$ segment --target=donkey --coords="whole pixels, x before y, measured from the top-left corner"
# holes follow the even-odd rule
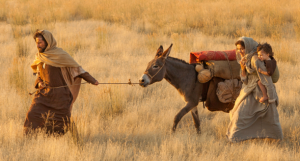
[[[162,46],[159,47],[155,56],[154,59],[149,62],[145,72],[142,76],[139,81],[140,86],[145,87],[156,82],[160,81],[164,78],[172,85],[176,88],[182,97],[186,104],[177,114],[174,119],[173,128],[172,126],[172,131],[175,132],[177,125],[183,116],[190,111],[191,111],[192,116],[197,133],[199,134],[201,133],[200,126],[200,122],[198,114],[197,106],[199,102],[200,97],[202,93],[203,85],[197,79],[197,73],[195,70],[195,65],[187,63],[183,60],[177,59],[178,58],[169,57],[170,52],[173,44],[171,44],[169,48],[164,51]]]

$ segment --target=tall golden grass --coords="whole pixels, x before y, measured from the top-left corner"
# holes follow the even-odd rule
[[[236,0],[230,1],[198,1],[194,0],[178,1],[165,0],[141,1],[94,0],[86,1],[73,0],[59,1],[18,0],[12,1],[0,0],[0,42],[1,56],[0,63],[2,79],[0,86],[0,160],[298,160],[300,150],[300,102],[298,98],[300,92],[299,59],[300,17],[300,4],[299,0],[254,2],[249,0],[241,1]],[[37,29],[46,29],[51,31],[58,42],[58,46],[66,50],[91,74],[100,82],[127,82],[129,78],[134,82],[138,81],[159,45],[166,47],[173,42],[174,46],[170,56],[188,61],[190,51],[214,50],[226,50],[235,48],[234,43],[239,36],[249,36],[260,42],[268,42],[272,45],[280,71],[281,77],[276,86],[280,101],[278,109],[285,139],[279,142],[267,140],[251,140],[234,144],[228,142],[225,135],[229,120],[228,114],[220,112],[210,112],[199,105],[198,108],[201,121],[201,135],[196,134],[191,115],[187,114],[179,124],[177,132],[172,135],[171,128],[174,115],[185,105],[174,88],[165,81],[143,88],[138,86],[118,85],[101,85],[97,86],[83,85],[79,96],[73,108],[72,114],[77,126],[80,144],[75,144],[70,133],[62,137],[51,137],[41,134],[31,138],[25,137],[22,132],[24,120],[32,99],[27,93],[34,90],[33,85],[35,79],[30,68],[31,63],[37,50],[31,34]]]
[[[8,22],[14,25],[23,25],[30,24],[35,28],[38,26],[44,26],[57,21],[63,22],[70,21],[88,19],[101,20],[108,23],[121,24],[130,28],[134,29],[138,32],[149,33],[158,33],[170,35],[172,33],[186,33],[194,30],[203,32],[207,34],[216,36],[223,35],[231,37],[235,37],[245,35],[264,37],[269,37],[275,39],[290,37],[300,36],[300,20],[298,15],[300,15],[298,0],[290,0],[288,1],[278,0],[274,2],[270,1],[261,2],[248,0],[244,1],[231,1],[227,0],[223,1],[215,1],[205,0],[201,1],[191,0],[186,1],[174,0],[176,1],[168,0],[163,1],[155,0],[151,1],[141,0],[137,0],[129,2],[125,0],[91,0],[83,3],[79,0],[70,0],[62,1],[58,0],[46,1],[31,0],[30,3],[26,0],[20,0],[10,1],[0,0],[1,8],[0,19]]]

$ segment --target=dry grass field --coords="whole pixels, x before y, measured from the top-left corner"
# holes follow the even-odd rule
[[[300,156],[300,79],[299,75],[300,33],[300,0],[269,0],[263,1],[241,0],[155,0],[151,1],[145,0],[92,0],[88,1],[72,0],[51,0],[47,1],[31,0],[0,0],[0,73],[1,77],[0,92],[0,160],[163,160],[299,160]],[[175,89],[165,81],[154,84],[146,88],[126,85],[83,85],[79,96],[73,108],[72,115],[77,125],[80,142],[75,144],[70,133],[60,137],[50,137],[40,134],[36,137],[25,138],[22,133],[25,116],[33,98],[27,94],[34,90],[33,85],[35,78],[32,74],[30,66],[37,50],[31,33],[38,28],[50,30],[58,42],[58,46],[66,50],[92,75],[100,82],[127,82],[129,78],[136,83],[153,57],[160,44],[166,47],[173,43],[173,48],[170,56],[189,61],[189,52],[193,51],[234,49],[235,40],[241,36],[249,36],[260,42],[269,42],[273,47],[280,71],[281,77],[276,86],[280,101],[278,108],[284,139],[278,143],[267,140],[251,140],[239,143],[229,143],[225,135],[229,120],[229,114],[221,112],[210,112],[198,104],[202,135],[197,135],[192,120],[191,114],[187,114],[181,121],[175,134],[170,133],[175,114],[183,107],[184,103]]]

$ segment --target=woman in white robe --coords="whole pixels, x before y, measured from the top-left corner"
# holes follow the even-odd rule
[[[278,97],[276,92],[275,87],[270,76],[266,76],[256,71],[260,68],[266,72],[266,68],[263,62],[258,59],[256,52],[256,48],[258,44],[251,38],[246,37],[242,37],[238,39],[244,41],[245,54],[244,59],[241,63],[241,55],[237,51],[237,60],[241,65],[242,68],[241,73],[241,78],[243,85],[240,93],[238,97],[235,102],[234,108],[230,112],[230,121],[227,132],[227,138],[232,142],[237,142],[249,139],[258,138],[263,138],[282,139],[283,137],[281,126],[279,121],[279,117],[277,109],[278,103]],[[262,96],[262,93],[257,83],[259,79],[271,93],[269,97],[269,101],[263,102],[265,103],[260,103],[259,100]]]

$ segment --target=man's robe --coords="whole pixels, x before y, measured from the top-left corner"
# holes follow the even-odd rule
[[[24,125],[24,131],[27,135],[31,129],[34,130],[40,128],[46,128],[47,132],[50,133],[56,132],[54,133],[64,134],[67,129],[63,129],[68,126],[70,122],[71,112],[71,106],[73,99],[73,97],[69,87],[63,87],[61,88],[46,88],[38,91],[35,95],[29,110],[27,113]],[[40,74],[35,83],[35,88],[39,88],[38,87],[39,82],[44,82],[47,87],[53,87],[66,86],[67,84],[65,81],[60,67],[56,67],[49,65],[45,64],[45,68]],[[82,78],[88,82],[93,84],[97,81],[87,72],[84,73],[77,76]]]

